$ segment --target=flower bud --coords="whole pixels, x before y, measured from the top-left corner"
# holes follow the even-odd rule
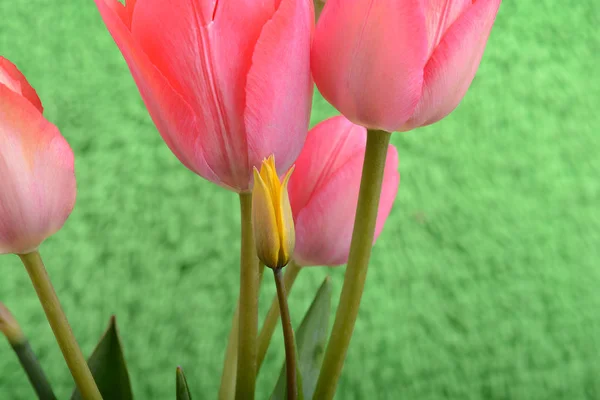
[[[284,267],[289,262],[294,250],[295,238],[294,223],[287,188],[288,181],[293,170],[291,168],[281,182],[276,171],[274,155],[262,161],[260,173],[254,167],[254,188],[252,194],[252,221],[258,257],[266,266],[275,269]]]
[[[61,229],[74,207],[76,195],[76,183],[74,171],[74,157],[71,148],[56,126],[45,119],[40,99],[25,77],[12,62],[0,56],[0,250],[0,254],[27,254],[37,249],[43,241]]]

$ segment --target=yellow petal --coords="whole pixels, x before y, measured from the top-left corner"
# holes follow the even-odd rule
[[[258,257],[266,266],[276,266],[278,263],[278,256],[280,249],[280,243],[278,235],[278,230],[275,211],[269,188],[255,167],[254,169],[254,186],[252,196],[252,221]]]
[[[290,260],[293,254],[295,246],[295,230],[292,211],[287,188],[289,179],[295,167],[294,165],[288,172],[285,177],[281,189],[280,214],[281,224],[279,228],[280,241],[281,245],[279,259],[281,266],[286,265]]]

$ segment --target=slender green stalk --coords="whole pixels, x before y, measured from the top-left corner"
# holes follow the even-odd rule
[[[235,398],[235,387],[236,383],[237,361],[238,332],[239,314],[239,303],[238,301],[232,321],[232,327],[229,336],[227,345],[223,370],[218,398],[220,400],[231,400]],[[262,278],[264,268],[263,264],[259,262],[259,285]]]
[[[43,370],[27,339],[23,333],[20,326],[10,311],[0,302],[0,331],[4,334],[17,356],[37,395],[40,400],[57,400]]]
[[[237,366],[237,355],[238,337],[239,329],[238,331],[239,313],[239,301],[233,316],[232,325],[230,332],[226,349],[225,358],[218,398],[220,400],[232,400],[235,396],[235,389]]]
[[[281,312],[282,325],[286,358],[286,370],[287,398],[289,400],[297,400],[298,394],[298,388],[296,370],[296,355],[294,333],[292,326],[283,279],[280,267],[276,269],[273,269],[275,282],[277,291],[277,295],[279,302],[279,308]]]
[[[388,147],[391,134],[387,132],[369,130],[368,135],[357,209],[349,256],[342,290],[334,324],[324,357],[322,366],[313,399],[328,400],[333,398],[342,369],[355,324],[364,287],[373,241],[378,208]]]
[[[270,341],[279,319],[280,313],[278,297],[276,295],[272,302],[269,310],[266,316],[259,334],[258,339],[257,371],[259,371],[267,351],[269,347]],[[293,260],[285,268],[285,273],[283,279],[285,289],[287,296],[291,291],[292,287],[301,269]]]
[[[244,334],[238,335],[238,349],[236,383],[236,400],[253,400],[255,396],[257,341],[259,276],[258,260],[253,236],[252,221],[252,193],[240,193],[241,219],[241,254],[240,277],[239,317],[238,330]]]
[[[30,382],[40,400],[56,400],[56,397],[36,356],[26,338],[24,341],[16,344],[12,344],[12,347],[29,379]]]
[[[19,255],[28,273],[42,305],[60,348],[77,386],[85,400],[101,400],[102,398],[82,353],[78,345],[52,285],[41,258],[39,252],[35,251],[31,253]]]

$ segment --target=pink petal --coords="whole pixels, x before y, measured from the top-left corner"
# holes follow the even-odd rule
[[[316,84],[323,96],[351,121],[369,128],[393,131],[402,126],[412,114],[422,92],[423,73],[427,52],[427,35],[425,18],[420,0],[327,0],[317,25],[312,52],[312,71]]]
[[[288,189],[294,218],[296,218],[298,212],[304,208],[314,194],[319,191],[322,186],[327,184],[332,175],[345,165],[349,159],[358,154],[363,154],[366,141],[366,129],[352,123],[343,116],[337,116],[328,119],[316,125],[309,133],[301,153],[295,163],[295,169],[292,175]]]
[[[274,154],[278,171],[284,171],[288,169],[301,151],[308,130],[313,90],[313,83],[310,71],[310,50],[312,33],[314,28],[314,13],[311,1],[301,0],[281,0],[279,7],[271,20],[264,26],[255,48],[246,86],[246,97],[245,122],[248,144],[248,156],[250,165],[259,165],[264,157]]]
[[[190,105],[200,124],[197,134],[202,146],[206,162],[226,185],[243,190],[247,190],[252,179],[252,170],[248,164],[248,153],[244,120],[246,77],[250,68],[253,50],[262,28],[274,11],[272,1],[259,2],[246,0],[208,1],[186,1],[168,2],[161,0],[145,0],[137,3],[133,17],[132,29],[133,35],[151,61]]]
[[[73,154],[68,144],[56,127],[45,119],[39,110],[28,99],[0,84],[0,179],[2,186],[0,193],[0,254],[9,253],[27,253],[36,249],[43,241],[61,228],[73,209],[76,195]]]
[[[106,4],[116,13],[129,30],[131,29],[131,25],[133,13],[134,8],[137,0],[125,0],[125,4],[123,4],[118,0],[105,0]]]
[[[41,112],[43,112],[43,108],[40,100],[36,92],[24,76],[11,61],[1,56],[0,57],[0,83],[5,85],[12,90],[23,96]]]
[[[472,0],[424,0],[424,4],[427,27],[428,41],[428,49],[427,60],[429,58],[448,29],[465,10],[472,4]]]
[[[199,136],[204,128],[189,105],[173,88],[165,78],[151,62],[135,40],[119,16],[106,2],[115,0],[95,0],[104,21],[127,63],[147,108],[154,122],[166,143],[171,150],[185,166],[204,178],[221,185],[225,185],[206,162]]]
[[[322,265],[337,265],[344,264],[348,257],[356,209],[366,142],[366,129],[353,124],[341,117],[336,117],[317,125],[308,135],[306,144],[296,163],[296,169],[289,182],[289,192],[296,229],[296,245],[294,258],[302,266]],[[376,227],[376,238],[378,237],[391,210],[399,186],[398,155],[394,147],[390,145],[384,175],[384,180]]]
[[[441,42],[435,50],[425,69],[425,81],[423,95],[413,117],[407,122],[404,131],[415,127],[428,125],[438,121],[446,116],[456,108],[466,93],[474,77],[479,65],[493,24],[500,4],[501,0],[477,0],[447,31]]]

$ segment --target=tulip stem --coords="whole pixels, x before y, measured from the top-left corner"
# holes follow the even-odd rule
[[[235,387],[237,367],[237,358],[238,336],[239,331],[238,327],[239,317],[239,300],[234,313],[231,328],[226,349],[224,364],[218,398],[220,400],[232,400],[235,396]]]
[[[37,395],[40,400],[55,400],[57,399],[36,356],[31,347],[28,341],[25,338],[22,342],[11,344],[13,349],[19,360],[27,376]]]
[[[56,400],[56,397],[38,360],[20,326],[14,317],[4,305],[0,302],[0,330],[5,336],[18,358],[20,363],[37,395],[40,400]]]
[[[33,252],[19,255],[28,273],[39,298],[63,355],[79,390],[85,400],[101,400],[102,398],[82,353],[78,345],[52,285],[38,250]]]
[[[244,334],[238,334],[238,349],[236,383],[236,400],[253,400],[255,396],[257,341],[259,274],[258,260],[254,241],[252,223],[252,193],[240,193],[241,223],[241,252],[240,275],[240,285],[238,331]]]
[[[324,357],[322,366],[313,398],[321,400],[328,400],[333,399],[349,345],[358,313],[365,282],[374,236],[377,215],[388,148],[391,135],[389,132],[368,130],[367,141],[357,208],[349,256],[341,294],[334,324]]]
[[[258,339],[257,371],[259,371],[266,355],[273,334],[280,316],[280,311],[278,297],[276,296],[273,300],[264,321],[259,334]],[[285,273],[283,278],[283,282],[286,294],[288,296],[297,277],[300,271],[301,267],[292,260],[285,268]]]
[[[286,290],[281,271],[282,268],[273,269],[279,304],[279,308],[281,312],[282,327],[283,331],[286,359],[287,400],[296,400],[298,396],[298,388],[296,370],[296,356],[294,335],[287,300]]]
[[[220,400],[231,400],[235,398],[236,375],[237,361],[238,340],[239,306],[239,302],[238,300],[232,321],[231,328],[227,344],[223,371],[221,379],[221,383],[218,398]],[[259,282],[261,281],[264,269],[264,264],[259,263]]]

